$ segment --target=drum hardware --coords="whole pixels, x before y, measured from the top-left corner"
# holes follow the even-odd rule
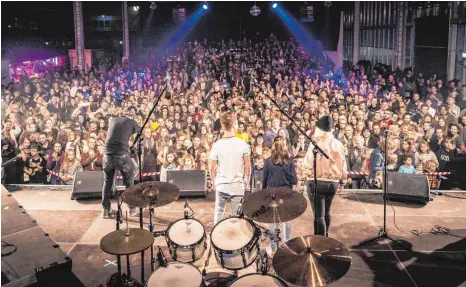
[[[260,259],[261,264],[260,269],[257,269],[263,274],[261,275],[265,275],[269,272],[270,268],[269,262],[269,258],[267,254],[267,252],[264,252]]]
[[[149,210],[149,222],[148,229],[153,235],[153,220],[154,208],[150,207]],[[153,246],[149,247],[151,248],[150,253],[151,259],[150,263],[151,267],[151,272],[154,272],[155,268],[154,269],[155,262]]]
[[[166,236],[166,230],[164,230],[160,231],[152,232],[154,237],[159,237]]]
[[[122,194],[123,202],[127,203],[130,206],[142,208],[154,208],[163,206],[171,203],[178,199],[180,193],[179,188],[172,184],[164,182],[149,181],[149,182],[140,183],[129,188]]]
[[[157,254],[157,259],[159,263],[160,266],[165,267],[167,266],[167,262],[168,262],[162,250],[159,245],[159,250]]]
[[[284,280],[295,285],[302,286],[324,286],[336,281],[345,275],[349,269],[351,264],[351,255],[347,248],[337,240],[323,236],[315,235],[307,235],[289,240],[279,248],[273,257],[273,266],[276,273]]]
[[[204,266],[202,273],[202,276],[205,278],[207,274],[206,271],[206,269],[209,265],[209,260],[211,256],[212,249],[212,245],[210,245],[206,260],[205,259]]]
[[[207,238],[205,229],[201,222],[189,216],[188,213],[188,219],[182,218],[170,224],[165,233],[165,238],[172,258],[176,261],[190,263],[199,260],[204,254],[207,247]]]
[[[153,244],[154,240],[152,233],[143,229],[135,228],[129,228],[128,223],[128,212],[127,211],[126,226],[126,230],[119,229],[106,235],[101,239],[100,246],[103,251],[109,254],[120,256],[126,256],[127,270],[127,275],[121,273],[121,269],[119,270],[118,275],[114,274],[109,280],[118,286],[141,286],[145,284],[139,285],[136,280],[131,278],[131,266],[129,256],[136,253],[144,251]],[[115,276],[121,279],[114,280]],[[119,221],[118,226],[119,228]]]
[[[185,198],[184,213],[184,219],[188,219],[193,218],[194,214],[194,213],[193,209],[189,206],[187,198]],[[191,214],[188,213],[191,212]]]

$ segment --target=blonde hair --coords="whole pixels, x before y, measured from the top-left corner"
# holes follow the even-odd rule
[[[279,136],[277,136],[274,141],[273,145],[272,146],[271,159],[273,164],[280,165],[287,164],[287,162],[289,158],[289,153],[287,148],[286,141],[283,137]]]

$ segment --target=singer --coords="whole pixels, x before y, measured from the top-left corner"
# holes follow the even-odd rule
[[[134,173],[135,165],[130,156],[129,143],[130,136],[141,129],[135,120],[133,112],[129,109],[125,109],[122,116],[110,119],[109,124],[108,132],[106,140],[103,160],[104,182],[102,193],[102,205],[104,210],[103,217],[106,218],[111,218],[116,213],[111,210],[111,204],[110,199],[112,192],[116,169],[120,171],[122,175],[124,184],[128,188],[134,185]],[[138,214],[137,208],[130,207],[130,216],[137,216]]]
[[[231,204],[231,214],[236,215],[241,205],[242,199],[249,182],[251,169],[250,162],[250,149],[248,144],[242,140],[238,139],[235,135],[235,127],[237,123],[236,115],[232,112],[228,111],[221,115],[221,124],[225,132],[222,138],[215,142],[210,153],[210,173],[216,194],[214,220],[214,225],[223,219],[226,205],[229,201]]]

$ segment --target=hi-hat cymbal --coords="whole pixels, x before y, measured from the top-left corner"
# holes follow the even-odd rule
[[[307,202],[302,194],[287,188],[267,188],[248,195],[245,199],[242,206],[244,214],[252,220],[264,223],[273,223],[286,222],[295,219],[304,213],[307,206]]]
[[[166,205],[173,202],[178,199],[180,192],[178,187],[170,183],[162,182],[151,181],[141,183],[127,189],[122,193],[122,200],[130,206],[142,208],[159,207]]]
[[[128,235],[126,229],[122,229],[114,231],[106,235],[101,239],[100,246],[103,251],[109,254],[116,255],[129,255],[137,253],[142,251],[146,249],[154,243],[154,237],[152,233],[146,230],[138,228],[130,228]]]
[[[341,243],[334,239],[317,235],[308,235],[292,239],[280,246],[273,258],[273,267],[278,276],[288,282],[296,285],[309,287],[318,286],[324,286],[338,280],[346,274],[350,267],[351,263],[351,255],[347,248]]]

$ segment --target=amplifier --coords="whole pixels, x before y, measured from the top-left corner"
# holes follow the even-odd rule
[[[426,205],[430,199],[430,189],[428,179],[426,175],[416,174],[408,174],[392,172],[388,172],[388,176],[387,195],[389,200],[393,200],[414,202]]]
[[[187,170],[185,171],[175,170],[173,171],[167,171],[167,182],[176,185],[180,190],[180,197],[197,196],[206,196],[206,170]]]
[[[102,190],[104,182],[104,171],[84,171],[76,173],[74,179],[72,192],[71,199],[102,199]],[[113,186],[115,187],[115,183]]]

